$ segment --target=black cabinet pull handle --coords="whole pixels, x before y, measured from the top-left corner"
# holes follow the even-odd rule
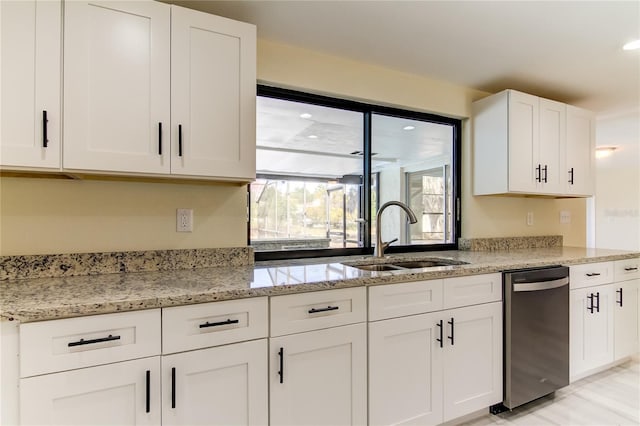
[[[623,305],[623,289],[621,288],[617,290],[616,291],[617,295],[619,292],[620,297],[619,300],[616,300],[616,304],[617,302],[621,308]]]
[[[443,320],[440,320],[436,325],[438,328],[439,326],[439,338],[436,339],[437,343],[438,341],[439,343],[440,348],[443,348]]]
[[[572,167],[569,171],[569,178],[568,183],[572,185],[574,184],[574,168]]]
[[[637,271],[638,269],[638,267],[625,267],[624,270],[628,272],[631,271]]]
[[[279,377],[279,383],[283,384],[284,374],[284,351],[282,347],[281,347],[278,352],[279,358],[279,369],[278,373]]]
[[[587,299],[589,299],[589,305],[587,308],[591,314],[592,313],[593,313],[594,308],[593,301],[594,296],[593,293],[592,293],[587,296]]]
[[[182,157],[183,153],[183,149],[182,132],[182,126],[180,123],[178,126],[178,156],[181,157]]]
[[[320,309],[313,308],[308,311],[309,314],[319,313],[322,312],[338,310],[339,308],[339,306],[327,306],[327,308],[318,308]]]
[[[158,155],[162,155],[162,122],[159,122],[158,125]]]
[[[547,177],[548,177],[547,175],[548,167],[546,164],[542,170],[544,171],[544,183],[547,183],[548,182]]]
[[[226,321],[216,322],[211,323],[207,322],[199,325],[199,328],[213,327],[226,325],[235,324],[239,323],[239,320],[235,319],[236,320],[227,319]]]
[[[173,367],[171,373],[171,408],[175,410],[176,404],[176,369],[177,368]]]
[[[73,342],[68,343],[68,347],[72,347],[91,344],[106,342],[110,341],[119,340],[121,339],[121,336],[117,335],[116,336],[110,335],[108,337],[100,338],[95,339],[85,340],[81,338],[79,341]]]
[[[596,299],[596,312],[600,313],[599,309],[600,303],[599,295],[600,297],[599,292],[597,292],[595,297]]]
[[[599,276],[602,274],[598,273],[587,273],[586,276],[589,277]]]
[[[541,182],[541,165],[539,164],[536,168],[536,182]]]
[[[451,341],[451,345],[454,345],[454,318],[451,318],[451,320],[447,322],[450,326],[451,324],[451,335],[447,337]]]
[[[150,413],[150,370],[147,370],[146,373],[146,413]]]
[[[42,139],[43,147],[46,148],[48,147],[48,124],[47,111],[43,109],[42,116]]]

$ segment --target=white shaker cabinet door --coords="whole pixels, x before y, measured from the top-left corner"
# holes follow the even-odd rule
[[[444,340],[440,343],[443,321],[441,312],[417,315],[369,323],[369,425],[431,425],[443,423],[443,396],[442,392],[443,378]]]
[[[179,7],[172,6],[171,112],[172,118],[171,135],[172,143],[171,174],[231,178],[250,180],[255,178],[255,107],[256,85],[256,28],[252,25]]]
[[[222,426],[241,425],[268,425],[268,392],[267,339],[253,341],[193,351],[166,356],[162,360],[163,425],[218,425]]]
[[[566,135],[566,167],[565,171],[566,181],[566,188],[565,193],[573,195],[593,195],[594,191],[595,161],[595,118],[592,112],[571,106],[567,106]]]
[[[456,309],[443,312],[445,329],[444,375],[444,422],[487,407],[502,401],[503,397],[502,364],[503,366],[502,305],[501,301],[487,304]]]
[[[22,425],[65,425],[69,426],[108,425],[159,425],[161,420],[160,391],[160,357],[142,359],[27,378],[20,381],[20,416]]]
[[[539,176],[538,146],[539,142],[539,97],[515,91],[509,91],[508,106],[508,153],[509,159],[508,176],[509,182],[508,189],[512,192],[522,192],[533,193],[537,192]]]
[[[1,82],[0,91],[1,103],[0,134],[0,165],[6,167],[59,169],[60,164],[61,102],[61,1],[7,1],[3,0],[0,5],[1,56]]]
[[[565,188],[566,176],[564,169],[566,129],[566,105],[562,103],[542,98],[539,98],[539,162],[540,168],[539,177],[539,192],[546,194],[562,194]]]
[[[638,293],[640,290],[640,279],[625,281],[614,284],[614,303],[613,307],[614,313],[614,333],[615,339],[614,355],[616,360],[633,355],[638,351],[639,336],[638,323]]]
[[[170,169],[169,143],[170,107],[170,5],[151,1],[124,2],[110,1],[71,1],[65,3],[64,60],[64,138],[63,165],[64,169],[135,173],[168,173]]]
[[[365,425],[367,421],[367,362],[366,323],[350,325],[290,335],[270,339],[270,422],[271,426],[286,425],[302,426],[307,425]]]

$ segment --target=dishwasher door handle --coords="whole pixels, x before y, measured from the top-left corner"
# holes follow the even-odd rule
[[[513,283],[513,292],[532,291],[536,291],[547,290],[561,287],[569,284],[569,277],[562,277],[564,278],[554,280],[537,282],[525,283]]]

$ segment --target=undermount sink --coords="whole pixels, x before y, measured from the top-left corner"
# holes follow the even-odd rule
[[[395,271],[411,269],[431,268],[432,267],[449,266],[466,264],[466,262],[444,259],[432,259],[430,260],[398,261],[396,262],[383,263],[365,264],[346,264],[349,266],[363,270],[370,271]]]

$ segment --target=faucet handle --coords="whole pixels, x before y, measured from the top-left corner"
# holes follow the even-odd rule
[[[398,238],[395,238],[387,242],[383,242],[383,244],[382,244],[385,249],[389,246],[394,242],[398,241]]]

